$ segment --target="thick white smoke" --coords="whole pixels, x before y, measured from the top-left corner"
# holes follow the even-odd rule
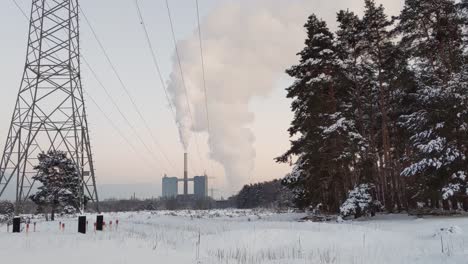
[[[297,61],[296,54],[302,46],[305,36],[303,25],[311,12],[310,1],[280,0],[233,0],[222,5],[202,20],[203,43],[208,94],[208,105],[212,132],[209,138],[210,157],[224,167],[227,185],[231,191],[237,190],[248,181],[254,168],[255,152],[253,145],[255,138],[249,126],[254,120],[254,115],[249,109],[249,104],[254,97],[267,96],[273,89],[280,78],[284,76],[284,70]],[[208,132],[207,124],[198,34],[197,30],[189,39],[179,42],[178,45],[193,118],[193,123],[187,105],[183,82],[177,62],[174,57],[174,66],[168,88],[177,111],[181,140],[185,145],[189,145],[191,133]]]
[[[249,126],[254,120],[254,115],[249,109],[249,104],[254,97],[268,96],[280,79],[285,76],[284,70],[297,62],[296,54],[304,47],[305,31],[303,27],[309,15],[315,13],[328,22],[333,29],[336,25],[336,13],[341,8],[349,8],[361,14],[364,0],[232,0],[222,4],[202,20],[202,26],[209,108],[212,133],[209,139],[210,157],[224,167],[227,183],[231,191],[236,191],[249,180],[254,167],[255,151],[253,146],[255,138]],[[178,43],[193,116],[193,123],[190,117],[180,73],[177,63],[175,62],[169,86],[172,98],[177,110],[177,115],[180,125],[181,141],[189,144],[191,133],[207,132],[207,127],[198,36],[198,30],[188,39]],[[383,3],[391,15],[396,15],[404,0],[378,0],[377,3]]]

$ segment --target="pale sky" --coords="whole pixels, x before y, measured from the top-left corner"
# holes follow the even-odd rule
[[[203,121],[195,119],[198,135],[193,135],[189,149],[191,176],[205,172],[216,179],[211,180],[212,187],[230,193],[245,183],[263,181],[283,177],[291,168],[286,164],[277,164],[272,160],[289,148],[288,129],[292,116],[284,88],[291,82],[283,71],[298,60],[294,55],[302,48],[305,35],[302,27],[310,13],[315,13],[335,28],[336,11],[347,8],[361,14],[364,0],[199,0],[206,57],[206,70],[209,108],[214,110],[212,114],[215,131],[220,134],[229,127],[231,115],[236,114],[249,117],[244,123],[246,131],[253,135],[252,140],[237,138],[237,142],[226,142],[224,149],[220,145],[223,140],[230,141],[229,137],[218,135],[218,148],[210,155]],[[124,82],[130,91],[172,165],[167,162],[155,146],[100,50],[87,25],[81,20],[81,38],[82,52],[138,131],[158,156],[156,160],[150,157],[151,164],[140,159],[112,127],[98,109],[88,100],[87,108],[98,183],[106,192],[101,197],[121,196],[141,190],[141,197],[159,196],[161,178],[165,173],[181,177],[183,152],[179,139],[179,132],[171,115],[165,95],[156,74],[137,14],[134,0],[80,0],[81,6],[97,33]],[[0,6],[0,148],[3,149],[24,65],[28,27],[28,23],[11,0],[2,0]],[[190,56],[199,57],[196,34],[197,24],[195,0],[169,0],[177,41],[184,41],[180,45],[183,67],[186,72],[195,111],[203,112],[194,97],[200,98],[199,69]],[[173,65],[174,47],[164,0],[139,0],[148,29],[166,82],[170,84]],[[92,96],[144,156],[149,156],[111,104],[87,68],[82,66],[83,88]],[[242,102],[235,102],[235,110],[227,111],[227,105],[218,103],[234,90],[240,91],[243,86]],[[235,145],[253,149],[242,159],[224,159],[224,154]],[[377,0],[385,5],[388,15],[397,15],[405,0]],[[246,169],[232,170],[246,175],[230,176],[226,180],[225,169],[236,165],[224,164],[220,160],[237,162],[237,166],[245,162]],[[133,185],[132,190],[124,191],[120,188],[108,188],[115,184]],[[28,14],[31,0],[17,0]],[[145,186],[154,186],[154,193],[140,186]],[[199,157],[194,140],[198,141],[201,156]]]

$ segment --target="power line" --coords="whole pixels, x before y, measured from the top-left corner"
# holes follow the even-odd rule
[[[203,46],[202,40],[201,25],[200,21],[199,4],[198,0],[196,0],[197,19],[198,25],[198,33],[200,50],[202,71],[203,83],[205,99],[205,103],[206,113],[207,123],[209,134],[211,134],[210,121],[209,114],[208,101],[207,96],[206,77],[205,64]]]
[[[153,158],[159,162],[159,160],[155,154],[147,145],[140,135],[138,133],[134,126],[131,124],[129,120],[115,101],[112,96],[108,90],[101,81],[94,70],[91,67],[87,60],[83,57],[82,58],[85,64],[91,72],[93,76],[98,83],[101,88],[102,88],[112,104],[117,110],[126,123],[131,129],[137,138],[143,145],[148,153],[153,156]],[[166,170],[168,169],[163,166],[165,171]]]
[[[181,74],[181,78],[183,86],[185,92],[185,96],[188,110],[192,124],[194,124],[194,121],[191,109],[190,104],[189,96],[186,84],[183,70],[181,62],[180,55],[177,44],[172,17],[168,0],[165,0],[171,31],[176,53],[176,56],[179,69]],[[202,161],[197,137],[195,137],[195,142],[200,162],[205,168],[203,161]]]
[[[148,123],[142,114],[133,97],[117,71],[114,65],[102,43],[97,35],[97,34],[83,10],[79,7],[82,14],[86,23],[90,29],[102,52],[110,66],[113,72],[117,78],[126,95],[130,101],[133,107],[144,124],[145,128],[151,137],[154,143],[163,155],[166,160],[174,170],[174,166],[165,153],[159,143],[156,139],[152,131],[149,127]]]
[[[130,147],[135,153],[136,154],[141,156],[148,164],[154,165],[155,164],[147,160],[145,156],[141,155],[141,153],[137,151],[137,150],[133,144],[131,142],[125,135],[121,130],[103,110],[99,105],[93,98],[90,94],[85,91],[87,90],[83,90],[83,91],[93,103],[101,113],[111,125],[113,128],[120,136]]]
[[[206,81],[206,72],[205,67],[204,52],[203,48],[202,35],[200,19],[199,2],[200,1],[196,0],[196,5],[198,28],[198,33],[200,50],[201,60],[202,72],[203,84],[204,92],[205,104],[206,114],[208,133],[210,137],[212,137],[211,126],[209,111],[208,101],[208,97]],[[213,167],[211,162],[208,163],[210,163],[211,170],[213,173]],[[208,145],[211,147],[210,138],[208,141]]]
[[[135,3],[138,14],[140,20],[140,24],[141,24],[144,31],[146,40],[150,51],[155,68],[163,89],[168,103],[174,119],[175,123],[177,124],[176,114],[172,103],[170,99],[164,79],[161,72],[160,68],[155,51],[153,47],[153,45],[150,39],[146,24],[142,15],[138,0],[135,0]]]
[[[12,0],[15,5],[26,19],[29,20],[29,18],[25,12],[21,7],[16,0]]]
[[[171,110],[173,119],[176,126],[179,126],[173,104],[170,99],[164,79],[161,72],[155,50],[151,41],[147,27],[141,11],[141,9],[138,0],[134,1],[136,7],[137,13],[140,21],[139,21],[143,29],[146,41],[152,57],[152,60],[156,70],[158,76],[162,87],[166,96],[166,98]],[[191,158],[190,160],[191,166],[194,167],[193,165],[193,161]],[[183,145],[185,146],[184,142]]]

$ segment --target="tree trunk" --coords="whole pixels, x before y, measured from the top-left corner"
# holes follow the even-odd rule
[[[451,205],[451,209],[453,210],[457,210],[459,209],[458,204],[458,199],[456,197],[452,197],[450,200]]]
[[[464,197],[466,198],[463,198],[463,209],[466,211],[468,211],[468,197]]]
[[[449,201],[448,200],[444,200],[442,201],[443,209],[444,210],[449,211],[450,209]]]

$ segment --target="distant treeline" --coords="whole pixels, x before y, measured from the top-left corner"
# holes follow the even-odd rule
[[[169,198],[147,199],[142,200],[138,199],[130,199],[126,200],[120,199],[108,199],[100,202],[99,204],[101,212],[116,212],[133,211],[156,210],[176,210],[183,209],[204,210],[208,209],[217,208],[217,204],[216,201],[208,197],[204,198],[187,199],[180,196],[177,198]]]
[[[220,203],[208,197],[195,199],[189,199],[181,197],[176,198],[141,199],[107,199],[99,202],[99,208],[101,212],[124,212],[154,210],[176,210],[183,209],[202,210],[229,207],[235,207],[235,204],[228,204],[227,201]],[[14,212],[14,203],[7,201],[0,201],[0,215],[12,216]],[[44,213],[39,207],[32,202],[28,201],[23,204],[23,214],[40,214]],[[95,210],[93,204],[88,204],[87,212],[94,212]],[[58,211],[58,214],[66,214],[67,212]]]
[[[294,206],[293,201],[294,196],[292,191],[282,185],[281,180],[275,180],[271,181],[260,183],[245,185],[238,194],[230,198],[232,202],[236,207],[241,209],[262,208],[289,208]]]

